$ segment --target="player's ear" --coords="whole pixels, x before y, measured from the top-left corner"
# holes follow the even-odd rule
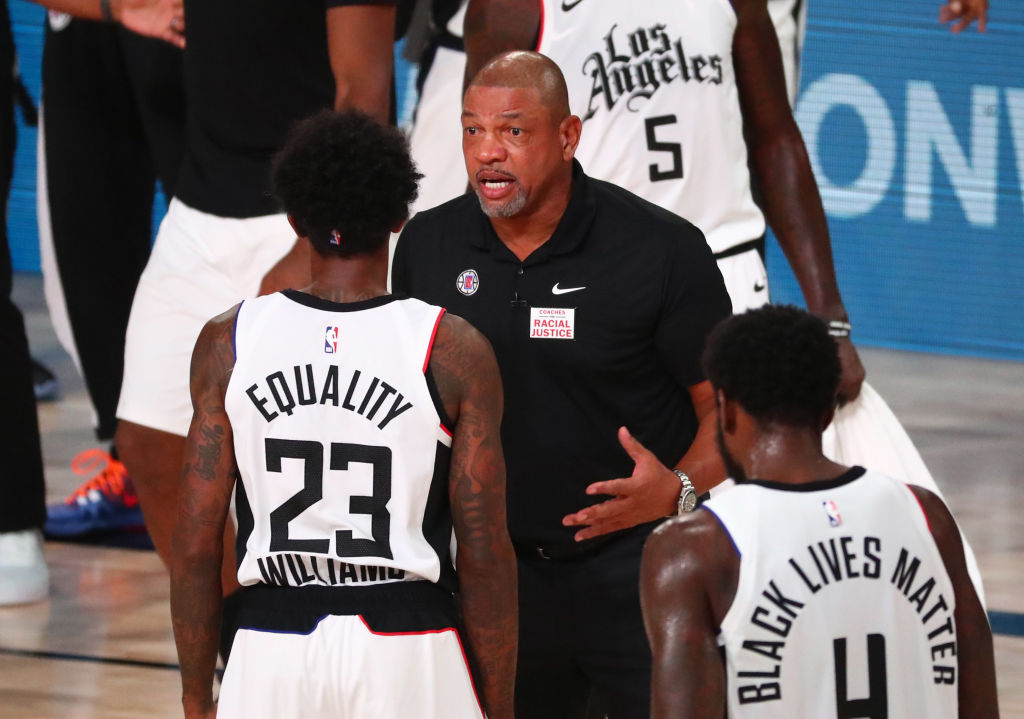
[[[821,427],[821,431],[824,432],[834,419],[835,413],[835,408],[833,407],[826,413],[822,420]]]
[[[559,133],[564,161],[568,162],[574,158],[575,152],[580,140],[582,129],[582,122],[578,116],[573,115],[569,115],[560,122],[559,127]]]
[[[730,433],[736,432],[737,416],[737,404],[732,400],[728,399],[721,389],[715,389],[715,406],[723,432]]]

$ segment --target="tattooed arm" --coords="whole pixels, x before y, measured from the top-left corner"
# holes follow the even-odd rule
[[[505,470],[500,438],[500,425],[503,407],[501,379],[493,352],[486,338],[461,318],[445,314],[439,326],[430,366],[446,411],[455,423],[449,478],[449,495],[458,550],[456,560],[459,583],[459,599],[467,638],[481,675],[483,704],[489,719],[513,719],[513,689],[517,649],[517,568],[506,526],[505,501]]]
[[[216,716],[212,693],[221,618],[221,569],[224,528],[237,469],[232,442],[232,432],[224,405],[225,391],[234,363],[232,336],[237,307],[207,323],[200,334],[193,352],[190,383],[194,414],[187,438],[179,513],[173,536],[171,570],[171,613],[182,678],[184,712],[187,718]]]

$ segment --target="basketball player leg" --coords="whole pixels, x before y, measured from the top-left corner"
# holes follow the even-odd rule
[[[134,290],[150,251],[154,171],[114,26],[76,19],[47,25],[42,72],[43,76],[39,184],[40,245],[45,245],[43,266],[48,305],[59,338],[81,371],[97,419],[96,432],[99,440],[111,440],[115,427],[115,410],[121,385],[124,337]]]
[[[173,199],[160,228],[154,248],[135,295],[126,340],[124,379],[117,412],[120,423],[117,435],[118,452],[136,482],[142,510],[157,549],[166,564],[171,554],[170,540],[181,499],[178,494],[185,440],[192,414],[189,384],[192,349],[205,322],[248,297],[256,296],[263,274],[289,250],[295,238],[283,215],[241,219],[222,218],[203,213]],[[237,586],[234,579],[233,540],[225,544],[225,590]]]

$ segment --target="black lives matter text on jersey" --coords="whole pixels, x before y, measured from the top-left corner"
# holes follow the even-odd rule
[[[940,592],[935,576],[918,576],[922,561],[902,546],[896,551],[887,551],[879,537],[840,536],[808,545],[803,552],[787,560],[788,572],[769,580],[751,614],[737,665],[741,667],[733,683],[739,704],[782,700],[781,667],[785,657],[786,641],[801,610],[811,601],[828,601],[829,589],[856,580],[885,581],[914,607],[928,640],[933,684],[950,685],[956,682],[956,641],[951,605]],[[837,703],[846,703],[846,641],[867,642],[869,669],[873,699],[885,697],[884,635],[868,633],[866,637],[822,637],[823,641],[831,642],[836,661]],[[864,590],[847,586],[847,590],[860,591]]]
[[[357,368],[345,376],[337,364],[331,364],[321,376],[317,376],[311,363],[301,367],[296,365],[287,370],[280,370],[267,375],[262,383],[255,383],[246,389],[246,394],[263,417],[269,423],[282,414],[290,416],[297,407],[312,405],[329,405],[353,412],[372,422],[376,421],[378,428],[383,430],[393,420],[414,407],[395,386],[375,376],[366,376]],[[382,408],[390,397],[392,404],[381,413]],[[343,397],[340,392],[342,385],[346,388]]]
[[[721,53],[687,55],[681,38],[672,39],[665,24],[659,23],[627,32],[613,24],[603,39],[603,47],[586,57],[581,70],[583,75],[592,77],[592,87],[586,113],[582,119],[586,121],[603,108],[610,112],[622,99],[629,111],[636,112],[644,108],[642,100],[650,99],[660,88],[676,82],[687,83],[693,82],[721,85],[723,80],[723,55],[728,55],[730,48],[724,48]]]

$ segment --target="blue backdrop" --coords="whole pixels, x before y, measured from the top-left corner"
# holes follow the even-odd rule
[[[939,0],[879,0],[868,8],[851,0],[810,0],[809,25],[803,63],[802,90],[796,109],[828,213],[840,283],[859,343],[1024,359],[1024,137],[1024,3],[1009,0],[993,3],[988,32],[981,36],[973,28],[955,37],[936,21]],[[21,126],[8,222],[15,268],[32,271],[39,269],[35,214],[35,131]],[[44,11],[24,0],[10,1],[23,77],[37,99]],[[799,292],[775,242],[769,242],[769,262],[774,300],[799,302]],[[413,99],[411,67],[399,62],[398,87],[403,116],[408,117]]]
[[[988,31],[981,36],[974,28],[955,36],[937,22],[938,0],[888,0],[865,5],[847,0],[812,0],[797,113],[828,213],[841,289],[854,325],[854,341],[882,345],[1024,359],[1024,191],[1024,2],[993,2]],[[774,300],[799,301],[799,292],[776,244],[771,244],[769,258]]]

